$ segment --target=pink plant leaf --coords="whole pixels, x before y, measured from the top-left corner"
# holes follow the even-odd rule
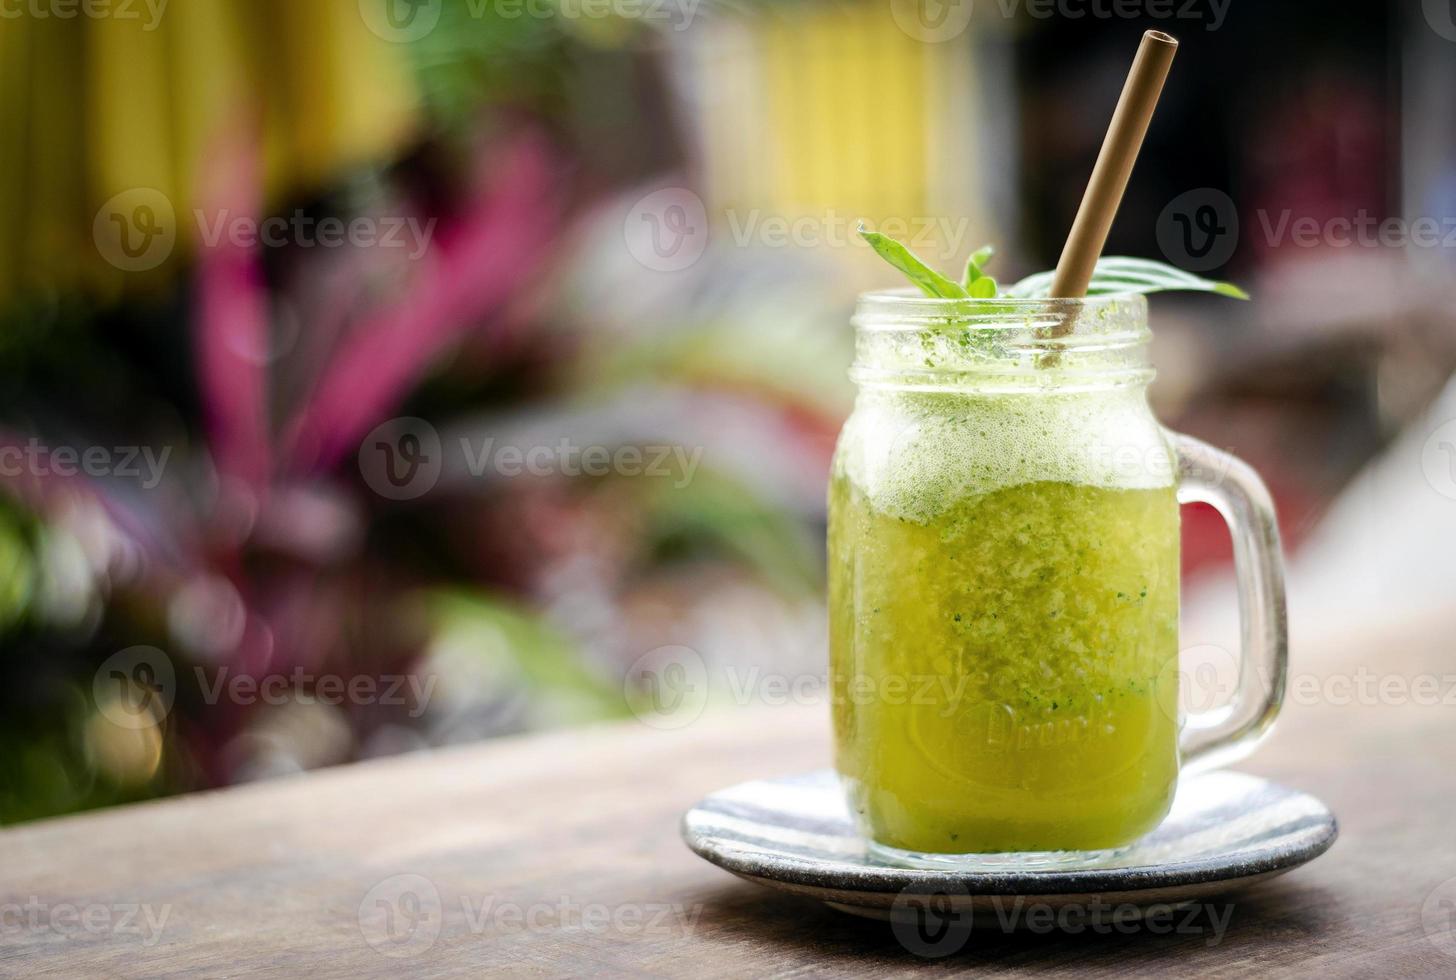
[[[477,176],[477,191],[460,214],[438,229],[405,292],[387,306],[365,315],[324,371],[314,392],[284,431],[291,470],[329,469],[353,451],[360,438],[400,403],[440,354],[487,318],[498,317],[540,265],[558,225],[561,204],[553,193],[551,158],[543,138],[533,134],[519,137],[496,153],[483,155]]]
[[[258,246],[244,247],[224,232],[213,241],[198,241],[197,298],[194,319],[194,337],[197,380],[212,454],[221,477],[242,482],[260,497],[265,496],[271,463],[266,401],[267,381],[264,355],[269,345],[268,299]],[[212,161],[198,189],[198,203],[211,224],[222,229],[222,221],[258,220],[262,205],[258,141],[247,125],[240,123],[216,141],[208,158]]]

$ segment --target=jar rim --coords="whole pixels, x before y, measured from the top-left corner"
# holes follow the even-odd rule
[[[929,297],[911,287],[866,291],[859,296],[852,322],[858,328],[883,329],[918,329],[928,326],[971,324],[983,329],[1044,329],[1059,323],[1072,323],[1068,336],[1079,334],[1078,325],[1102,324],[1099,332],[1106,333],[1108,321],[1122,321],[1136,334],[1147,330],[1147,297],[1139,293],[1103,294],[1079,298],[951,298]]]
[[[1114,387],[1146,383],[1153,377],[1146,350],[1150,337],[1146,296],[1132,292],[1073,299],[984,299],[927,297],[910,288],[862,293],[852,321],[856,329],[856,359],[849,376],[861,386],[944,391],[947,387],[1045,390]]]

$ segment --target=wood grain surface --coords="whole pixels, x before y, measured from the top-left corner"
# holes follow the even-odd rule
[[[882,923],[864,921],[735,878],[691,855],[678,839],[678,817],[696,798],[729,783],[829,764],[827,708],[815,705],[718,711],[679,731],[658,731],[637,723],[518,739],[367,763],[222,791],[11,828],[0,834],[0,973],[7,976],[216,977],[250,975],[325,977],[465,976],[848,977],[975,971],[1103,976],[1456,976],[1456,703],[1456,670],[1450,621],[1328,642],[1314,655],[1297,646],[1291,702],[1272,739],[1242,767],[1314,793],[1336,810],[1343,836],[1330,852],[1304,868],[1224,899],[1188,927],[1106,934],[976,929],[959,952],[937,960],[915,955]]]

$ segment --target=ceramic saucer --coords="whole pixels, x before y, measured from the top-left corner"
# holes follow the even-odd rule
[[[818,899],[844,911],[885,919],[904,895],[947,895],[953,903],[978,908],[1014,895],[1051,906],[1095,901],[1140,906],[1189,903],[1282,874],[1324,853],[1334,842],[1338,829],[1331,811],[1315,797],[1248,774],[1222,771],[1182,779],[1170,814],[1156,830],[1114,854],[1032,868],[1007,864],[992,870],[924,869],[894,865],[870,854],[852,822],[836,775],[826,769],[797,776],[745,783],[711,794],[687,812],[681,826],[687,846],[707,860],[739,876],[770,887]]]

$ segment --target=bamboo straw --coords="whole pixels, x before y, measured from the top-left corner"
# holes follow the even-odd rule
[[[1056,268],[1050,292],[1051,297],[1084,297],[1130,176],[1179,42],[1166,33],[1149,30],[1143,35],[1070,232]]]

